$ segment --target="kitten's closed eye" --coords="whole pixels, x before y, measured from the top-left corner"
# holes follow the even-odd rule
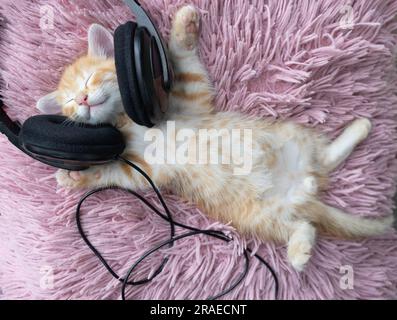
[[[85,88],[89,88],[88,87],[89,82],[95,73],[92,73],[87,79],[85,83]]]

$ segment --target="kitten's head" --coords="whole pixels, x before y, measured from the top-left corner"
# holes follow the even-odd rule
[[[110,32],[100,25],[94,24],[89,28],[88,35],[88,54],[80,58],[67,68],[64,72],[57,90],[42,98],[37,103],[37,108],[47,114],[63,114],[76,121],[92,124],[107,123],[115,123],[117,117],[123,110],[117,79],[115,67],[114,56],[113,37]]]

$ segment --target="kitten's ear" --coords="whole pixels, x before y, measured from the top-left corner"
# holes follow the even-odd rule
[[[91,56],[106,58],[112,58],[114,55],[114,42],[112,34],[108,30],[102,26],[97,24],[92,24],[89,29],[88,34],[88,54]]]
[[[57,98],[58,93],[59,92],[55,91],[38,100],[36,106],[42,113],[47,114],[60,114],[62,111],[62,106],[58,103]]]

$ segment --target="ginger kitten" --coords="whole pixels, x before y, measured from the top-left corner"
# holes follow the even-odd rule
[[[322,203],[318,197],[319,191],[325,188],[328,174],[346,159],[356,146],[368,136],[372,125],[368,119],[358,119],[352,122],[336,140],[331,142],[316,132],[291,122],[272,122],[231,112],[214,112],[212,102],[213,89],[206,71],[199,59],[197,52],[200,19],[198,11],[192,6],[185,6],[178,11],[174,20],[169,45],[170,54],[174,67],[176,79],[170,98],[171,107],[164,119],[152,129],[142,127],[132,122],[124,113],[118,88],[113,57],[113,36],[100,25],[91,25],[88,36],[89,46],[88,55],[79,59],[65,70],[57,90],[39,100],[37,106],[43,113],[62,113],[76,121],[93,124],[110,123],[118,127],[126,137],[127,145],[124,156],[145,170],[159,187],[166,188],[197,205],[211,217],[233,225],[240,233],[256,236],[263,240],[272,240],[288,244],[288,259],[296,270],[302,270],[310,257],[317,233],[344,238],[353,238],[376,235],[385,231],[392,223],[392,217],[373,220],[356,217]],[[232,147],[241,145],[243,137],[231,135],[231,145],[224,147],[213,147],[214,137],[209,135],[204,139],[196,139],[201,130],[221,130],[226,135],[233,130],[249,133],[250,143],[244,145],[251,155],[244,164],[192,162],[180,163],[163,158],[153,162],[148,152],[153,143],[149,140],[160,133],[166,137],[170,122],[174,125],[176,137],[180,134],[186,138],[182,141],[176,139],[175,147],[190,147],[197,152],[189,155],[197,158],[204,147],[210,145],[210,155],[221,157],[230,152]],[[114,185],[132,189],[148,188],[146,181],[129,167],[119,161],[111,164],[91,168],[81,172],[58,171],[56,177],[59,185],[70,188],[87,188]],[[165,152],[172,146],[167,143]]]

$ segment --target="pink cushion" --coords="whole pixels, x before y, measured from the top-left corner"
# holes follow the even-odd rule
[[[397,23],[391,19],[397,14],[397,2],[393,0],[357,0],[351,10],[332,0],[306,1],[255,1],[255,6],[244,0],[224,1],[196,0],[195,4],[203,11],[203,25],[200,43],[202,57],[217,88],[216,106],[220,110],[238,110],[263,117],[289,118],[316,128],[334,138],[348,122],[358,117],[370,117],[374,125],[372,134],[331,177],[331,186],[323,198],[327,203],[344,209],[352,214],[373,217],[390,214],[397,180],[397,102],[396,91],[397,75],[393,57],[397,39]],[[0,298],[55,299],[92,299],[119,298],[119,284],[107,272],[84,244],[77,231],[74,216],[75,206],[82,192],[70,192],[57,188],[53,175],[54,170],[23,155],[1,136],[0,144]],[[304,273],[297,274],[286,261],[286,247],[267,243],[261,244],[254,239],[243,240],[235,234],[236,241],[229,245],[203,236],[180,241],[170,252],[170,260],[161,275],[148,285],[130,288],[128,297],[136,299],[204,298],[218,291],[242,271],[241,248],[247,244],[257,251],[276,269],[281,285],[280,298],[396,298],[397,286],[397,235],[391,231],[388,235],[360,241],[347,241],[319,238],[313,257]],[[114,0],[92,1],[79,0],[73,1],[45,0],[27,1],[1,0],[0,13],[3,18],[0,41],[1,92],[12,116],[22,121],[35,113],[35,100],[55,89],[63,68],[74,59],[86,51],[86,31],[91,22],[101,23],[112,29],[133,17],[122,2]],[[125,193],[114,191],[97,196],[88,202],[83,212],[85,226],[94,243],[121,275],[145,250],[168,236],[168,225]],[[274,293],[274,284],[268,271],[252,259],[248,278],[226,298],[271,299]],[[179,221],[203,228],[210,226],[232,230],[208,219],[193,206],[182,202],[175,196],[167,195],[167,202]],[[171,15],[186,1],[172,0],[146,0],[143,5],[149,10],[161,31],[168,35]],[[354,271],[353,289],[347,289],[343,286],[345,265]],[[140,277],[155,269],[162,258],[158,255],[153,258],[152,265],[143,265]],[[146,195],[154,200],[153,192]]]

